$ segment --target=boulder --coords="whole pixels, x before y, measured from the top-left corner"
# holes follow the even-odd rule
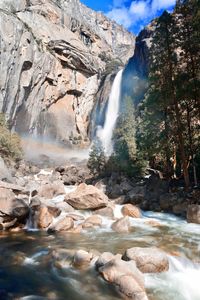
[[[60,209],[62,211],[68,213],[73,213],[75,210],[73,207],[64,201],[62,202],[56,203],[56,207]]]
[[[177,201],[171,198],[174,198],[175,195],[174,194],[166,193],[162,195],[160,195],[159,205],[160,203],[160,208],[165,211],[171,211],[173,206],[173,203],[177,203]]]
[[[29,194],[29,191],[23,187],[19,185],[15,184],[2,181],[0,181],[0,188],[2,188],[7,189],[12,191],[16,194],[21,194],[26,193],[24,194]]]
[[[192,204],[194,205],[189,205],[187,211],[187,222],[189,223],[193,223],[200,224],[200,205]]]
[[[0,188],[0,216],[6,221],[11,221],[12,219],[16,219],[23,222],[27,217],[29,213],[29,208],[25,202],[23,200],[15,198],[15,194],[10,190],[5,188]]]
[[[178,215],[185,216],[186,216],[188,204],[187,202],[182,202],[184,203],[181,203],[173,205],[173,213]]]
[[[11,173],[7,167],[2,157],[0,155],[0,180],[4,180],[3,181],[5,180],[10,182],[14,181],[13,180]]]
[[[38,219],[37,224],[38,222],[38,228],[44,229],[48,227],[52,222],[53,221],[53,217],[52,214],[51,214],[46,206],[41,206],[43,207],[40,207],[38,214]]]
[[[101,208],[106,206],[108,203],[108,197],[101,191],[95,187],[91,185],[87,185],[83,183],[79,185],[75,191],[70,193],[65,196],[65,201],[69,204],[76,209],[84,210]]]
[[[71,217],[74,221],[81,221],[85,220],[84,216],[73,213],[71,213],[67,215],[69,216],[67,217]]]
[[[97,260],[95,264],[95,265],[97,268],[98,269],[103,266],[108,262],[114,258],[114,254],[113,254],[110,252],[105,252],[101,254]]]
[[[117,289],[123,297],[134,300],[148,300],[148,298],[145,291],[143,287],[140,286],[136,280],[132,276],[128,275],[123,275],[119,277],[118,277],[115,283],[115,284],[117,287]]]
[[[74,226],[74,222],[72,218],[68,217],[64,217],[60,219],[57,222],[49,228],[50,233],[51,232],[58,231],[67,231],[71,230]]]
[[[79,250],[75,253],[73,262],[75,266],[79,267],[84,266],[89,264],[93,257],[92,253],[87,252],[83,250]]]
[[[43,197],[47,199],[52,199],[52,198],[62,194],[65,194],[64,184],[62,182],[58,181],[53,183],[48,183],[41,186],[38,191],[38,196]]]
[[[116,283],[119,277],[123,276],[124,275],[130,276],[135,279],[135,280],[139,285],[140,287],[144,289],[144,277],[142,273],[138,270],[134,261],[124,261],[118,258],[114,258],[108,262],[103,266],[99,268],[99,271],[105,280],[111,283]]]
[[[102,224],[102,218],[100,216],[96,215],[93,215],[89,217],[85,220],[85,223],[88,223],[93,225],[94,226],[101,226]]]
[[[169,262],[166,254],[162,251],[156,248],[145,248],[135,247],[126,250],[122,258],[123,259],[127,261],[132,260],[136,263],[137,267],[141,272],[146,273],[158,273],[168,271],[169,267]]]
[[[139,208],[131,204],[126,204],[122,207],[122,211],[121,209],[123,215],[126,216],[128,216],[134,218],[141,218],[141,212]]]
[[[111,206],[107,206],[107,207],[99,209],[94,211],[94,214],[100,215],[106,217],[110,218],[111,219],[115,218],[114,217],[114,212],[112,207]]]
[[[127,201],[135,205],[140,204],[141,204],[142,201],[144,201],[145,190],[144,186],[136,186],[134,187],[128,192],[126,197]]]
[[[122,233],[129,232],[130,226],[129,216],[128,218],[127,216],[122,218],[121,218],[112,224],[112,229],[117,232]]]

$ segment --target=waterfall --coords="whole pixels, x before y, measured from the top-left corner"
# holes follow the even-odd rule
[[[119,112],[120,104],[121,86],[122,76],[123,70],[120,70],[117,74],[114,80],[109,98],[108,103],[108,105],[106,113],[104,125],[103,127],[99,127],[97,132],[97,136],[100,140],[104,149],[105,153],[106,156],[110,156],[112,154],[113,150],[113,143],[112,141],[113,131],[115,127]]]

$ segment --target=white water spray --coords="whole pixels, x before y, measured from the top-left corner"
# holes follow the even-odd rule
[[[105,121],[104,126],[99,128],[97,132],[97,136],[100,140],[104,149],[106,156],[110,156],[112,154],[113,150],[113,145],[112,141],[113,131],[115,127],[119,112],[120,104],[121,83],[123,70],[120,70],[117,74],[114,80],[111,91],[110,96],[108,101],[108,105],[106,113]]]

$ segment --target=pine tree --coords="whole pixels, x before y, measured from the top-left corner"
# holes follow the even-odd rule
[[[147,165],[142,156],[138,156],[136,141],[136,129],[135,110],[133,102],[131,98],[126,95],[122,101],[121,112],[118,118],[116,127],[114,133],[114,154],[108,162],[108,165],[113,165],[115,169],[129,176],[143,175]]]
[[[105,171],[106,159],[102,145],[101,141],[98,139],[96,139],[93,144],[90,152],[89,157],[88,163],[87,165],[93,175],[98,176],[102,175],[104,172]]]

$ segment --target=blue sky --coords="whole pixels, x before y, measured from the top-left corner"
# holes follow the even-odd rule
[[[82,4],[83,3],[94,10],[101,11],[109,17],[125,27],[129,30],[137,34],[138,32],[154,18],[162,13],[164,9],[171,11],[175,4],[176,0],[81,0]]]

